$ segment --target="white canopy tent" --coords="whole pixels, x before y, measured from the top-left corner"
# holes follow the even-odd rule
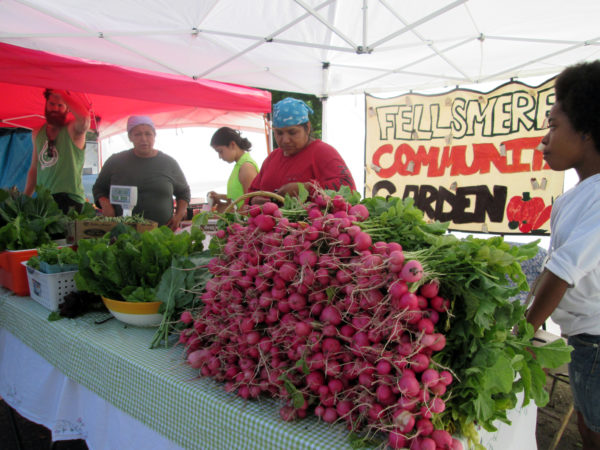
[[[0,4],[0,41],[22,46],[122,65],[265,88],[314,94],[318,96],[415,90],[506,80],[512,78],[555,74],[568,64],[597,57],[600,43],[597,23],[600,18],[600,3],[593,0],[524,0],[456,0],[179,0],[175,2],[167,0],[106,0],[99,2],[76,0],[2,0]]]
[[[254,87],[308,93],[329,99],[324,114],[324,137],[342,152],[360,186],[363,167],[364,142],[363,93],[383,95],[387,93],[441,91],[455,87],[476,87],[502,83],[514,77],[525,81],[530,77],[549,78],[566,66],[580,61],[596,59],[600,54],[600,33],[596,27],[600,17],[600,2],[593,0],[506,0],[499,2],[492,0],[159,0],[105,0],[98,2],[79,0],[1,0],[0,5],[0,42],[127,66],[241,84]]]

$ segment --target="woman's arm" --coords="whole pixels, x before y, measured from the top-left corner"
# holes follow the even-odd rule
[[[112,217],[115,214],[114,209],[110,203],[109,198],[111,181],[113,173],[112,166],[114,155],[109,157],[103,166],[92,188],[92,192],[96,206],[103,210],[103,214],[108,215],[104,213],[105,206],[109,213],[112,208]]]
[[[527,321],[533,325],[535,332],[542,325],[553,312],[559,304],[569,286],[567,282],[563,280],[545,268],[540,277],[533,292],[534,298],[533,303],[527,312]]]
[[[238,178],[243,188],[243,193],[245,194],[249,192],[251,184],[258,174],[258,172],[252,163],[246,162],[239,168]]]
[[[322,143],[322,146],[314,154],[314,159],[313,163],[317,173],[317,180],[323,188],[328,189],[339,190],[342,185],[348,185],[352,190],[356,189],[352,175],[345,162],[337,150],[328,144]]]
[[[187,213],[187,208],[191,199],[191,191],[184,174],[176,160],[172,159],[173,165],[173,190],[176,200],[176,209],[173,215],[169,220],[166,225],[173,230],[176,230]]]

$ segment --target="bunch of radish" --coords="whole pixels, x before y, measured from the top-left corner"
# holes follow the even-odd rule
[[[443,429],[437,429],[453,377],[450,371],[435,364],[431,356],[445,347],[445,336],[436,332],[436,324],[447,311],[448,301],[440,296],[436,281],[423,283],[423,268],[417,260],[408,258],[398,243],[375,242],[355,224],[368,218],[368,210],[362,205],[351,206],[340,196],[330,197],[318,192],[306,206],[308,218],[305,222],[290,222],[274,202],[250,207],[247,224],[233,223],[216,234],[222,244],[220,256],[210,261],[209,268],[214,277],[204,287],[202,311],[183,313],[181,320],[189,326],[180,334],[180,342],[186,346],[187,362],[202,375],[224,382],[225,389],[247,399],[267,395],[285,400],[279,415],[285,420],[300,419],[313,412],[326,423],[344,422],[350,430],[372,437],[386,432],[389,447],[418,450],[462,448],[461,444]]]

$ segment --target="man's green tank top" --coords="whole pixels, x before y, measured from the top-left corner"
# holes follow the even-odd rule
[[[252,159],[248,152],[244,152],[240,159],[236,163],[234,167],[228,180],[227,189],[227,198],[234,200],[238,198],[244,194],[243,187],[239,179],[239,173],[241,166],[245,163],[249,162],[255,167],[258,172],[259,169],[257,163]]]
[[[48,152],[48,141],[46,133],[46,125],[44,125],[37,134],[35,141],[35,148],[37,152],[37,185],[41,185],[49,189],[52,194],[61,193],[67,193],[72,200],[81,203],[85,203],[85,197],[82,179],[82,173],[85,160],[85,152],[77,147],[71,139],[67,127],[61,128],[55,141],[53,152]]]

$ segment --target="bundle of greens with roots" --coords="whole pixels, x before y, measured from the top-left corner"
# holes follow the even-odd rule
[[[249,207],[247,215],[227,215],[211,245],[216,254],[207,267],[212,275],[201,294],[203,308],[182,313],[181,322],[187,327],[180,333],[180,343],[185,345],[187,363],[202,375],[224,382],[225,389],[249,400],[267,395],[283,400],[280,417],[290,421],[313,413],[327,423],[344,422],[354,439],[385,443],[393,448],[462,448],[462,444],[452,434],[462,434],[476,443],[475,423],[494,430],[493,420],[506,420],[506,411],[516,406],[516,393],[524,391],[526,403],[532,397],[540,405],[545,403],[543,367],[555,367],[568,359],[568,346],[530,347],[533,330],[523,322],[523,306],[508,299],[527,284],[518,263],[534,251],[533,246],[511,247],[500,239],[462,241],[444,233],[448,224],[428,223],[409,200],[361,199],[348,190],[337,193],[314,189],[310,198],[302,188],[300,198],[277,198],[283,205],[272,202]],[[520,334],[510,332],[519,323]]]

